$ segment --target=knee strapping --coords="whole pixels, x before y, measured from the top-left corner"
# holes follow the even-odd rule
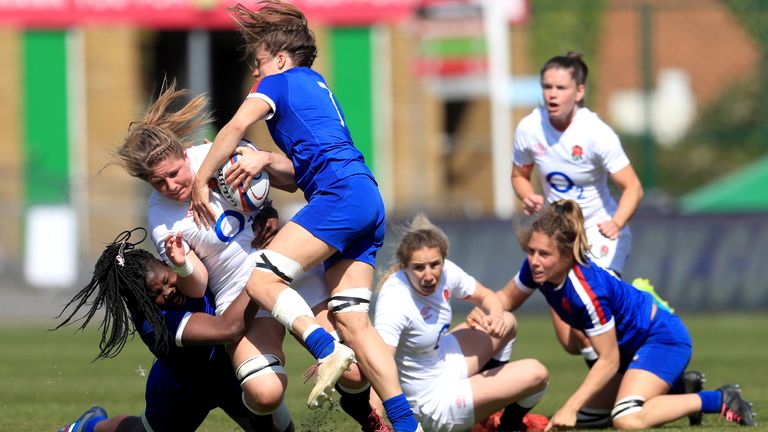
[[[272,354],[264,354],[262,355],[254,356],[244,361],[237,367],[236,374],[237,378],[242,385],[251,379],[270,373],[287,375],[286,374],[281,361],[278,357]]]
[[[579,428],[603,428],[611,425],[611,409],[601,409],[585,407],[578,411],[576,427]]]
[[[337,313],[354,312],[363,312],[367,313],[369,309],[372,292],[369,288],[353,288],[344,290],[332,296],[328,303],[328,307],[329,311],[335,314]]]
[[[268,250],[264,250],[257,253],[255,266],[257,270],[273,273],[279,277],[288,284],[292,283],[304,271],[301,265],[296,261],[288,257],[273,251]]]
[[[625,398],[617,402],[614,406],[611,412],[611,416],[613,421],[624,416],[631,414],[636,413],[641,411],[644,404],[645,400],[642,396],[634,395]]]

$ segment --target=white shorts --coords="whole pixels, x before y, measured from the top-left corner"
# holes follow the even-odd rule
[[[446,432],[468,430],[472,428],[475,423],[473,396],[465,358],[457,339],[452,334],[448,334],[441,340],[440,353],[446,358],[439,379],[423,382],[424,387],[430,387],[430,390],[422,393],[420,398],[412,404],[415,414],[425,431]]]
[[[621,230],[619,236],[616,240],[612,240],[606,237],[601,234],[597,225],[595,225],[586,229],[587,240],[590,245],[590,257],[593,262],[606,269],[610,269],[618,273],[622,273],[626,261],[629,255],[631,247],[631,233],[628,226]]]
[[[291,283],[291,287],[298,292],[308,305],[312,308],[321,303],[329,301],[330,294],[325,281],[324,265],[320,264],[305,272],[304,272]],[[272,317],[270,311],[260,308],[256,315],[256,318],[267,317]]]

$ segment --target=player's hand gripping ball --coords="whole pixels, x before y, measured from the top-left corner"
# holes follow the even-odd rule
[[[270,187],[269,175],[266,171],[262,171],[254,177],[248,185],[242,185],[235,187],[227,184],[225,180],[225,174],[232,165],[239,161],[242,156],[234,152],[228,159],[217,171],[215,176],[210,183],[211,188],[219,192],[230,205],[237,210],[246,212],[260,209],[267,200]],[[255,151],[259,150],[249,142],[245,140],[241,142],[240,146],[247,146]]]

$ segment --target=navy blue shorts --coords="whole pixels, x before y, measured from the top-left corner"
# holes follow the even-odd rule
[[[638,369],[648,371],[658,376],[672,387],[682,376],[692,356],[692,344],[690,336],[685,326],[679,317],[662,309],[657,309],[651,328],[650,333],[644,344],[635,353],[622,353],[622,360],[620,371],[622,373],[629,369]]]
[[[181,432],[197,430],[212,409],[220,408],[234,419],[249,419],[252,415],[242,403],[242,392],[227,355],[219,355],[196,374],[175,371],[160,360],[154,362],[148,377],[145,393],[146,406],[143,421],[146,421],[154,432]]]
[[[292,218],[293,222],[303,227],[319,239],[339,251],[324,262],[326,269],[342,259],[348,259],[365,262],[375,267],[376,252],[383,244],[385,232],[385,208],[377,185],[370,177],[363,175],[355,175],[341,180],[316,192],[305,206]]]

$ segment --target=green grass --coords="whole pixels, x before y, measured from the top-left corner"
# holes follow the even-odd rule
[[[96,331],[73,334],[73,328],[49,332],[53,322],[39,325],[7,326],[0,329],[0,431],[51,431],[71,420],[93,404],[103,405],[111,414],[141,414],[144,402],[143,394],[146,377],[140,372],[150,368],[153,359],[138,338],[131,342],[118,358],[91,362],[97,352],[98,336]],[[704,371],[707,376],[707,389],[733,382],[741,384],[744,397],[753,402],[755,411],[765,416],[768,410],[768,315],[763,314],[684,315],[694,341],[694,354],[690,367]],[[517,358],[532,357],[540,360],[549,368],[551,380],[548,393],[534,411],[551,415],[576,387],[587,370],[580,358],[568,356],[557,345],[548,317],[536,315],[520,315],[518,342],[513,355]],[[304,404],[310,386],[301,381],[301,374],[312,359],[289,337],[285,347],[289,361],[287,367],[290,379],[287,401],[299,430],[344,432],[360,430],[337,409],[308,412]],[[215,410],[200,429],[206,431],[230,431],[238,428],[219,410]],[[707,415],[699,431],[713,431],[736,426],[719,423],[716,415]],[[666,426],[665,430],[689,429],[685,419]],[[752,430],[768,430],[764,425]]]

